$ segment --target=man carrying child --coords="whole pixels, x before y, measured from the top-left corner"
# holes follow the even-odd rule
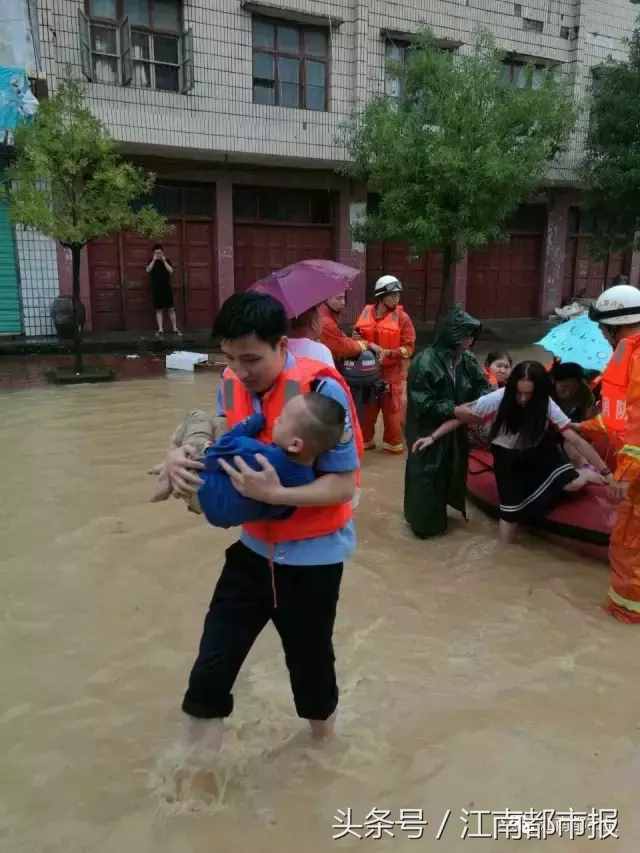
[[[287,351],[287,320],[281,304],[266,294],[247,292],[233,295],[223,304],[215,325],[228,365],[218,391],[217,414],[225,416],[231,428],[258,412],[266,422],[259,439],[271,443],[276,424],[288,400],[300,393],[316,392],[338,402],[345,411],[344,431],[336,446],[316,456],[314,481],[301,486],[283,487],[274,467],[258,453],[259,471],[237,457],[233,466],[222,458],[217,462],[229,475],[240,495],[269,505],[297,508],[288,518],[245,523],[240,539],[227,550],[225,562],[206,617],[199,653],[192,670],[182,708],[190,717],[218,721],[231,714],[233,707],[232,687],[243,661],[266,622],[272,621],[282,641],[298,716],[308,720],[314,737],[332,735],[338,698],[332,637],[343,566],[356,544],[351,501],[354,496],[362,442],[347,384],[334,369],[313,360],[295,358]],[[165,468],[173,491],[188,498],[203,485],[197,473],[204,468],[187,445],[168,451]]]

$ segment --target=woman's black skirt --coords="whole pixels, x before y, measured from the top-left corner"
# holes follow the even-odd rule
[[[534,521],[544,516],[561,497],[564,487],[579,476],[577,471],[571,463],[554,435],[546,433],[542,441],[535,447],[523,450],[504,448],[494,444],[492,448],[494,459],[494,468],[500,501],[500,518],[509,522],[521,522]]]

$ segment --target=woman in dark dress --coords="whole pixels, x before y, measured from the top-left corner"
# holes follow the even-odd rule
[[[177,327],[176,313],[174,308],[173,295],[171,284],[171,277],[174,270],[161,245],[156,243],[153,250],[152,258],[145,270],[149,273],[152,299],[156,315],[157,330],[156,335],[160,336],[164,333],[163,318],[163,311],[167,310],[173,333],[178,335],[182,334]]]
[[[465,409],[468,416],[475,416],[490,425],[490,441],[494,459],[494,469],[500,501],[500,537],[503,544],[512,542],[520,522],[529,523],[543,517],[564,494],[578,491],[588,483],[611,485],[612,474],[595,450],[571,428],[573,424],[552,398],[552,381],[542,364],[526,360],[515,367],[505,387],[482,397],[473,404],[456,410],[456,418]],[[567,455],[567,449],[571,450],[573,458],[583,459],[586,467],[576,468]]]

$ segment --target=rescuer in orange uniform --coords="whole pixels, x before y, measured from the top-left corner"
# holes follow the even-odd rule
[[[388,388],[382,397],[368,403],[361,426],[366,450],[375,448],[374,434],[378,413],[382,410],[384,426],[383,449],[391,453],[402,453],[404,449],[403,427],[406,404],[406,380],[409,361],[415,350],[416,333],[412,321],[399,303],[403,285],[394,275],[384,275],[377,280],[374,290],[375,304],[365,306],[355,326],[354,332],[370,345],[375,343],[380,349],[382,377]]]
[[[626,622],[640,623],[640,290],[625,283],[610,288],[603,292],[590,312],[591,319],[597,322],[615,350],[602,376],[601,415],[580,424],[580,432],[597,447],[602,447],[602,439],[606,437],[609,453],[604,458],[615,462],[615,492],[620,502],[610,542],[610,580],[608,609],[617,619]]]
[[[345,307],[345,294],[341,293],[329,299],[318,307],[321,321],[321,329],[320,340],[332,353],[336,366],[340,369],[341,363],[346,359],[356,359],[369,348],[378,357],[381,353],[381,347],[375,343],[362,340],[356,340],[346,335],[339,325],[339,319]]]

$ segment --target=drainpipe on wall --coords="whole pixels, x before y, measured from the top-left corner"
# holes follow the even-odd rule
[[[629,275],[629,283],[636,287],[640,287],[640,252],[634,249],[631,256],[631,259]],[[635,239],[637,245],[640,240],[640,232],[636,232]]]
[[[366,282],[366,245],[352,241],[350,227],[366,214],[367,187],[355,187],[351,181],[345,178],[345,187],[340,191],[338,226],[338,257],[342,262],[360,269],[361,273],[353,283],[344,319],[350,322],[354,322],[365,302]],[[353,111],[355,115],[366,106],[368,76],[367,72],[368,58],[367,44],[368,28],[368,7],[365,0],[354,0],[353,7],[354,31],[354,48]]]
[[[353,102],[354,112],[361,110],[367,102],[367,50],[368,8],[365,0],[354,0],[354,50],[355,56],[354,71]]]
[[[567,195],[558,190],[549,194],[549,203],[547,215],[547,224],[544,243],[544,249],[542,279],[542,289],[539,307],[539,317],[546,318],[562,301],[562,296],[568,227],[568,215],[570,200]]]

